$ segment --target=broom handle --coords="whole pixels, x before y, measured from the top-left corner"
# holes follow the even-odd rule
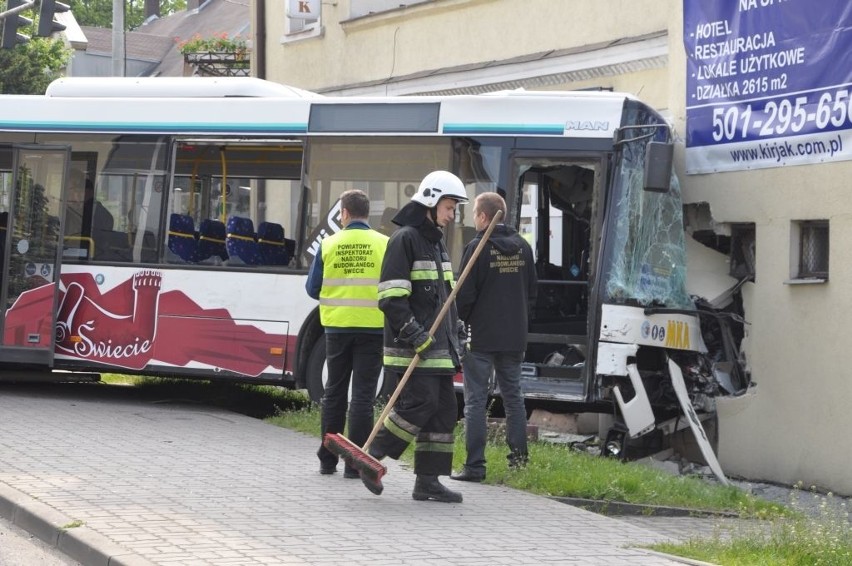
[[[468,262],[439,312],[429,331],[429,336],[434,336],[461,287],[464,282],[498,222],[502,218],[503,212],[498,210],[486,230]],[[406,383],[412,374],[420,359],[419,354],[416,353],[376,422],[366,442],[361,450],[366,453],[381,428],[382,424],[392,409]]]

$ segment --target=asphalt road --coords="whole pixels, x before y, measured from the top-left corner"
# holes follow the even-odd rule
[[[58,551],[50,547],[34,536],[12,524],[7,519],[0,518],[0,566],[81,566],[79,562],[71,560]]]

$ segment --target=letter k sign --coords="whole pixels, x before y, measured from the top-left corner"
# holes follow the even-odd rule
[[[315,20],[320,19],[321,0],[288,0],[286,5],[287,7],[287,16],[292,19]]]

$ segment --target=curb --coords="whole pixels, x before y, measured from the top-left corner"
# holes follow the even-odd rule
[[[621,516],[628,515],[658,517],[716,517],[739,518],[739,514],[732,512],[707,510],[636,504],[614,501],[606,501],[567,497],[555,497],[548,497],[553,500],[607,516]]]
[[[0,515],[18,527],[28,532],[72,559],[88,566],[155,566],[152,562],[122,547],[84,525],[79,527],[65,528],[75,521],[49,506],[3,483],[0,483]]]
[[[693,559],[682,557],[648,549],[642,549],[648,553],[672,561],[693,566],[721,566],[714,563],[710,563]]]

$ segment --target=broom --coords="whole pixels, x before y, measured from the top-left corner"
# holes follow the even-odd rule
[[[386,418],[392,409],[407,382],[420,360],[419,354],[416,353],[377,420],[365,444],[361,447],[339,433],[327,433],[323,440],[324,446],[339,457],[345,459],[349,465],[359,471],[362,481],[371,492],[377,495],[381,494],[383,487],[381,481],[382,477],[387,473],[387,468],[380,461],[369,454],[368,450]],[[429,336],[434,336],[467,276],[502,215],[502,211],[497,211],[452,290],[443,305],[429,331]]]

